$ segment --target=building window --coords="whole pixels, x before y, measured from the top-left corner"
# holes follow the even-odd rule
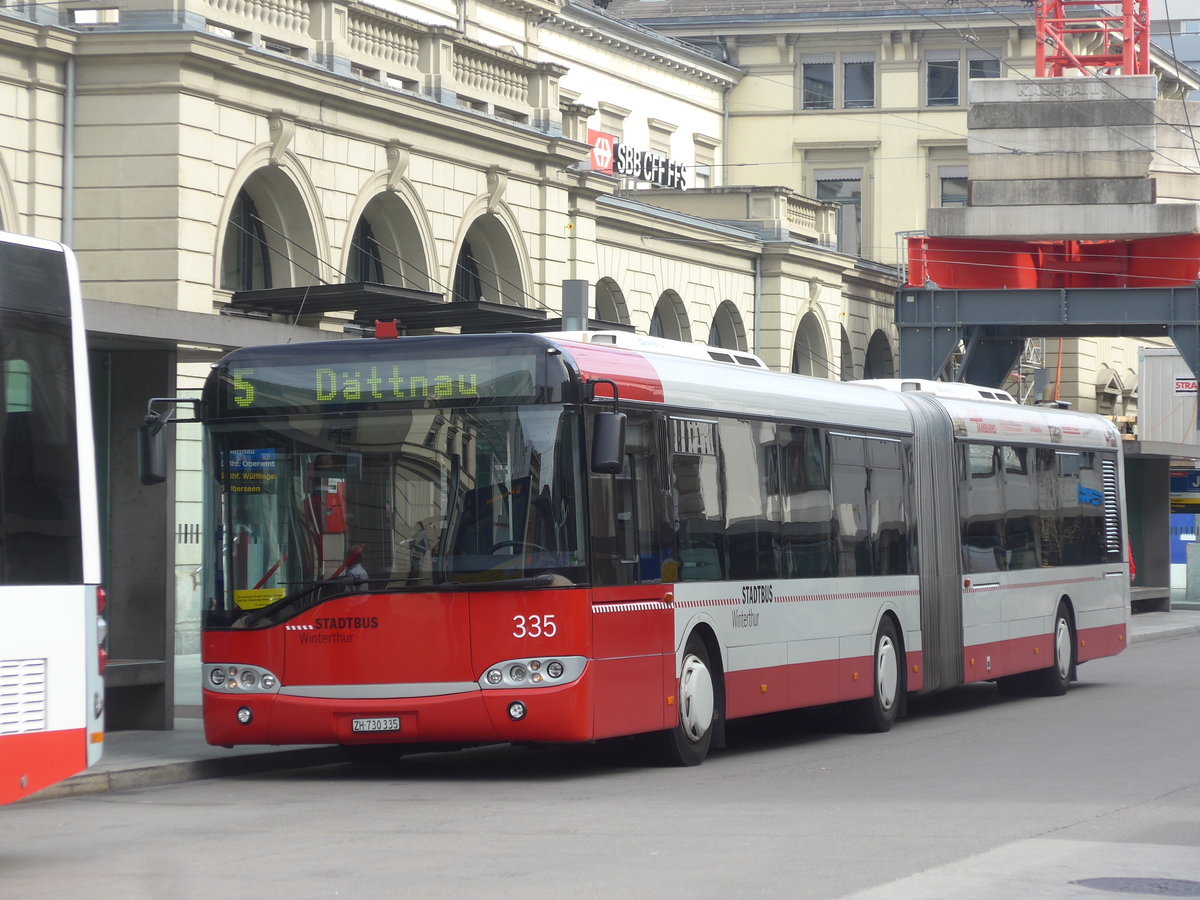
[[[816,199],[840,203],[837,215],[837,249],[841,252],[856,256],[862,256],[862,170],[822,170],[816,173]]]
[[[619,141],[624,140],[624,130],[625,122],[631,111],[627,109],[601,100],[597,105],[599,118],[598,125],[598,130],[611,135]]]
[[[714,170],[717,149],[720,145],[720,140],[699,134],[693,134],[694,159],[695,163],[691,176],[688,180],[688,187],[707,188],[714,184]]]
[[[647,124],[649,143],[649,149],[666,157],[671,157],[671,137],[677,129],[676,125],[654,118],[647,118]]]
[[[807,58],[802,62],[803,102],[803,109],[834,109],[833,65],[832,58]]]
[[[875,69],[873,57],[866,59],[861,58],[849,59],[844,58],[844,108],[873,108],[875,104]]]
[[[272,288],[270,259],[270,251],[263,224],[253,200],[246,191],[242,189],[237,196],[228,221],[222,251],[222,290],[245,291]]]
[[[939,192],[939,206],[944,207],[967,207],[968,189],[967,167],[963,166],[938,166]]]
[[[369,222],[364,218],[359,220],[352,241],[349,265],[349,275],[353,283],[372,283],[381,284],[385,283],[381,250]]]
[[[801,76],[802,90],[801,105],[803,109],[870,108],[875,107],[875,67],[874,54],[829,54],[804,56],[801,60]],[[835,74],[841,71],[841,81],[835,81]]]
[[[458,302],[475,302],[483,300],[482,282],[479,271],[479,264],[468,241],[464,241],[459,257],[455,272],[453,290],[453,299]]]
[[[968,77],[973,79],[982,78],[1000,78],[1002,65],[1000,58],[988,56],[989,57],[972,58],[968,60]]]
[[[959,93],[959,57],[957,53],[952,56],[926,58],[926,106],[957,106],[960,100]]]

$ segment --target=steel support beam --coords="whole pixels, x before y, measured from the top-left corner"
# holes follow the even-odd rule
[[[897,291],[895,315],[900,337],[900,378],[949,378],[999,387],[1015,362],[1025,339],[1037,337],[1124,337],[1169,336],[1194,374],[1200,371],[1200,286],[1169,288],[1100,288],[1024,290],[952,290],[905,288]],[[949,370],[953,355],[963,341],[968,347],[962,364]]]

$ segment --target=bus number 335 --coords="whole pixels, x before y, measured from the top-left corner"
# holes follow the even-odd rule
[[[557,632],[554,613],[546,615],[515,615],[513,619],[514,627],[513,634],[514,638],[522,638],[553,637]]]

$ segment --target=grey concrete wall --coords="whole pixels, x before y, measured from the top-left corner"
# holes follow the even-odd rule
[[[1033,103],[1051,103],[1064,100],[1087,101],[1155,100],[1158,92],[1157,77],[1153,75],[1094,78],[1068,77],[1035,79],[972,79],[969,83],[970,102],[974,104],[1013,101]]]
[[[1012,239],[1052,238],[1063,239],[1129,239],[1154,235],[1200,233],[1200,207],[1194,204],[1120,205],[1061,205],[948,208],[929,209],[927,233],[940,237],[978,237]]]
[[[170,729],[173,717],[174,542],[173,483],[145,487],[140,483],[137,462],[137,432],[150,397],[174,395],[176,356],[175,350],[115,351],[110,355],[111,412],[110,451],[109,521],[105,524],[109,538],[107,563],[110,671],[106,684],[109,729]],[[174,471],[174,460],[168,459],[168,471]]]
[[[1154,181],[1146,178],[1105,179],[1099,178],[1075,178],[1059,179],[1034,178],[975,182],[971,184],[971,206],[1031,206],[1051,204],[1147,204],[1154,202]]]
[[[1135,458],[1127,457],[1125,461],[1126,495],[1129,537],[1136,565],[1135,588],[1170,586],[1170,510],[1169,506],[1170,460],[1166,458],[1150,457]]]
[[[1101,79],[1064,78],[1031,80],[1003,79],[971,81],[968,146],[968,175],[971,183],[970,208],[930,210],[927,229],[931,235],[949,237],[1116,239],[1197,232],[1200,222],[1195,203],[1200,197],[1200,154],[1197,150],[1200,104],[1158,100],[1155,76],[1120,76]]]
[[[1154,122],[1156,113],[1155,103],[1150,100],[1118,100],[1081,103],[1073,100],[1042,102],[1030,102],[1026,99],[1004,102],[976,103],[968,111],[968,129],[975,130],[1014,128],[1101,128],[1150,124]]]
[[[1119,152],[1107,151],[1060,152],[1032,158],[1028,155],[1014,153],[1000,146],[977,144],[978,152],[968,156],[968,174],[972,181],[1028,178],[1033,170],[1041,178],[1109,178],[1146,177],[1155,154],[1149,149]]]

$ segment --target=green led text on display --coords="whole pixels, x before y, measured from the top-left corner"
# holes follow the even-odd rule
[[[303,399],[323,403],[367,402],[374,400],[406,400],[428,398],[449,400],[478,397],[478,375],[474,370],[428,376],[402,374],[399,365],[392,365],[390,373],[381,374],[378,366],[371,365],[365,377],[363,370],[340,370],[329,367],[314,367],[309,384],[304,390],[308,396]],[[241,408],[254,407],[256,398],[255,383],[250,379],[256,372],[251,368],[231,369],[234,403]]]

